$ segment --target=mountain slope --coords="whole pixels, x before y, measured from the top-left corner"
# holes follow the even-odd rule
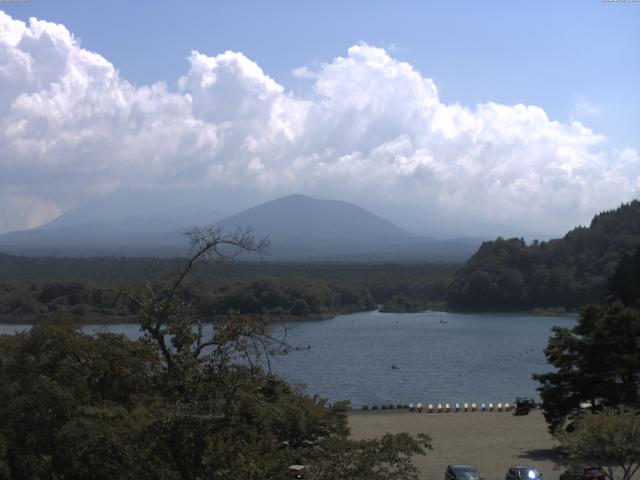
[[[117,191],[98,200],[65,213],[47,224],[28,230],[11,232],[0,236],[0,250],[18,254],[37,255],[91,256],[96,255],[175,255],[184,252],[186,243],[182,232],[187,228],[194,225],[212,224],[224,216],[208,206],[206,200],[197,196],[189,197],[182,191],[160,194],[156,191],[144,190],[140,191]]]
[[[310,248],[350,250],[355,247],[378,247],[387,245],[413,242],[420,238],[384,219],[362,208],[347,202],[332,200],[321,200],[301,195],[291,195],[259,205],[222,220],[219,225],[227,228],[251,226],[259,237],[268,235],[275,245],[303,246]]]
[[[467,240],[435,240],[410,233],[394,224],[354,204],[342,201],[317,199],[302,195],[291,195],[256,206],[222,220],[218,225],[226,229],[251,227],[258,237],[268,236],[271,241],[268,259],[275,260],[305,261],[382,262],[398,261],[403,262],[463,261],[469,257],[480,243]]]
[[[201,221],[206,219],[209,224],[224,217],[212,205],[217,205],[205,192],[182,189],[161,190],[157,189],[126,189],[115,191],[80,207],[69,211],[38,229],[47,229],[83,225],[112,224],[110,223],[140,219],[150,219],[162,220],[168,223],[163,225],[162,229],[166,231],[174,227],[177,220],[177,228],[185,225],[184,221]],[[216,218],[206,218],[213,214]],[[135,227],[135,221],[129,223]]]
[[[577,308],[584,304],[602,302],[607,292],[607,283],[622,256],[633,252],[640,244],[640,201],[635,200],[616,209],[596,215],[588,228],[579,226],[567,233],[563,238],[526,245],[524,241],[516,238],[507,240],[500,238],[492,242],[485,242],[456,274],[448,292],[448,300],[451,308],[459,310],[486,310],[523,309],[553,307]]]
[[[348,202],[316,199],[302,195],[292,195],[255,206],[219,221],[216,225],[230,231],[240,228],[252,228],[257,237],[269,237],[271,241],[267,260],[284,261],[356,261],[360,262],[417,261],[461,261],[469,257],[479,244],[467,240],[451,241],[435,240],[415,235],[364,209]],[[148,216],[122,217],[124,204],[115,209],[111,200],[109,204],[99,203],[66,214],[47,225],[31,230],[11,233],[0,236],[0,251],[31,255],[96,256],[110,255],[133,256],[174,256],[186,253],[188,243],[183,234],[192,225],[211,224],[216,212],[204,210],[190,211],[183,208],[180,215],[175,210]],[[132,214],[143,214],[150,210],[139,205],[130,209]],[[242,259],[257,259],[251,255],[245,255]]]

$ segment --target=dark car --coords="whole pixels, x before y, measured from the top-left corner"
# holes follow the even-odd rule
[[[505,480],[539,480],[544,476],[537,471],[534,467],[528,466],[514,466],[509,468],[505,477]]]
[[[571,467],[566,471],[559,476],[560,480],[605,480],[605,475],[603,471],[600,467],[592,465],[577,465]]]
[[[483,477],[476,468],[470,465],[456,464],[453,465],[449,465],[445,471],[444,480],[483,480]]]
[[[530,411],[535,408],[535,401],[532,399],[524,397],[518,397],[514,403],[514,415],[528,415]]]

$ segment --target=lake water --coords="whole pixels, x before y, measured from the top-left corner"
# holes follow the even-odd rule
[[[296,385],[303,386],[307,393],[320,395],[333,401],[343,399],[350,400],[353,406],[425,402],[512,402],[517,395],[537,397],[536,384],[530,375],[550,370],[543,353],[553,325],[570,327],[576,324],[576,317],[541,317],[528,314],[458,314],[439,312],[404,314],[367,312],[340,316],[330,320],[286,322],[275,324],[276,331],[286,329],[288,341],[302,350],[272,360],[272,369]],[[140,334],[136,325],[84,326],[86,332],[109,330],[135,338]],[[27,327],[0,325],[0,333],[10,333]]]

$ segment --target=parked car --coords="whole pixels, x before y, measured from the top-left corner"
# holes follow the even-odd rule
[[[505,480],[540,480],[543,476],[538,470],[533,467],[529,466],[514,466],[509,468],[505,476]]]
[[[528,415],[530,410],[535,408],[535,401],[532,399],[524,397],[518,397],[514,403],[515,407],[514,412],[515,415]]]
[[[470,465],[458,464],[448,465],[444,476],[444,480],[483,480],[483,477],[478,470],[474,467]]]
[[[603,470],[599,466],[591,465],[584,464],[582,465],[576,465],[571,467],[566,471],[559,476],[560,480],[605,480],[605,475]]]

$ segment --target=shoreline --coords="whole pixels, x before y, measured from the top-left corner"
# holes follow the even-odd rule
[[[389,315],[414,315],[422,313],[437,313],[463,315],[525,315],[537,317],[555,317],[566,318],[575,317],[580,313],[576,311],[554,312],[538,312],[531,310],[505,311],[501,310],[491,311],[458,311],[430,309],[413,312],[385,312],[378,309],[371,309],[367,310],[330,312],[300,316],[286,315],[279,318],[266,318],[269,323],[279,323],[305,321],[317,321],[330,320],[340,316],[347,316],[355,314],[376,312]],[[134,325],[139,323],[132,317],[130,321],[125,318],[92,316],[86,321],[75,321],[79,325]],[[31,316],[27,318],[12,317],[8,318],[0,318],[0,325],[9,325],[32,326],[42,322]],[[225,315],[218,314],[203,318],[203,324],[212,324]],[[261,317],[257,314],[242,314],[251,317]],[[70,320],[78,320],[71,315]]]

